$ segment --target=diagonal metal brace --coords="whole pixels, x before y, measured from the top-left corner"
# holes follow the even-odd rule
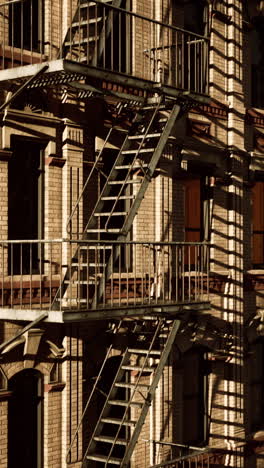
[[[41,74],[45,72],[49,67],[48,63],[47,65],[46,63],[38,72],[27,80],[24,84],[20,86],[16,92],[8,99],[5,102],[5,103],[0,106],[0,111],[4,110],[17,96],[21,94],[24,89],[32,82]]]
[[[30,329],[34,327],[34,326],[48,317],[48,313],[46,312],[42,314],[41,314],[38,318],[31,322],[27,325],[15,335],[11,338],[7,340],[3,343],[0,346],[0,352],[8,345],[12,343],[18,338],[28,331]]]

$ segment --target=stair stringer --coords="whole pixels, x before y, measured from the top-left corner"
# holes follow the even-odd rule
[[[135,199],[125,220],[119,236],[117,237],[117,241],[120,242],[125,241],[127,235],[131,227],[145,194],[159,161],[176,120],[180,113],[182,107],[178,104],[175,104],[168,119],[157,146],[154,152],[140,187]],[[92,308],[96,308],[102,297],[105,285],[112,272],[112,268],[118,256],[117,248],[115,249],[108,260],[104,273],[100,279],[99,286],[92,302]],[[99,206],[100,201],[99,199],[97,206]]]
[[[168,359],[171,349],[173,345],[180,326],[181,322],[180,320],[175,320],[166,343],[159,363],[155,373],[146,399],[140,416],[138,420],[124,457],[120,468],[127,468],[139,436],[146,418],[149,409],[153,400],[155,393],[157,387],[161,377],[164,368]]]
[[[136,382],[132,384],[133,388],[131,392],[130,398],[126,405],[126,409],[122,419],[119,424],[117,431],[108,454],[100,459],[100,454],[93,453],[96,447],[96,439],[100,434],[104,424],[101,420],[103,419],[109,410],[109,400],[113,399],[116,383],[121,380],[123,371],[122,366],[129,362],[129,352],[137,351],[127,349],[118,370],[112,386],[109,392],[104,406],[91,439],[85,452],[82,468],[88,468],[89,464],[89,460],[100,460],[99,463],[103,463],[105,467],[112,466],[112,453],[116,443],[118,444],[119,435],[127,416],[129,416],[129,411],[133,403],[133,397],[140,387],[140,376],[145,369],[147,359],[150,357],[163,324],[167,321],[159,320],[156,329],[153,333],[153,337],[148,349],[146,347],[145,359]],[[123,458],[117,463],[119,467],[127,468],[130,460],[150,407],[157,387],[171,350],[181,323],[181,320],[174,320],[171,326],[170,331],[161,354],[159,362],[154,372],[152,382],[149,387],[147,395],[144,399],[141,409],[141,413],[137,421],[132,435],[127,445]]]

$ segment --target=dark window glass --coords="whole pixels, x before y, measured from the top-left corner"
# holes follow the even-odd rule
[[[41,23],[42,11],[41,0],[26,0],[24,1],[10,4],[9,9],[9,45],[19,48],[40,52],[41,34],[42,27]]]
[[[256,182],[252,190],[252,235],[252,262],[254,266],[263,266],[264,262],[264,182],[260,181],[261,182]]]

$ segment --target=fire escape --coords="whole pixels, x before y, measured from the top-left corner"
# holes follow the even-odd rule
[[[62,321],[88,320],[103,317],[117,320],[116,333],[121,325],[131,327],[131,321],[123,317],[133,318],[134,345],[127,347],[84,455],[83,467],[95,462],[105,466],[128,466],[132,454],[185,311],[208,307],[208,249],[206,245],[167,245],[144,242],[138,244],[126,241],[142,201],[177,121],[198,102],[207,102],[208,39],[204,37],[148,18],[127,9],[128,2],[120,0],[88,1],[71,2],[70,23],[67,30],[60,31],[57,56],[43,44],[38,45],[38,54],[34,53],[32,45],[37,38],[31,23],[31,53],[28,63],[22,50],[30,48],[25,42],[23,27],[26,28],[26,2],[0,6],[11,23],[21,14],[21,36],[18,40],[14,26],[2,23],[8,29],[2,49],[2,70],[0,74],[0,86],[3,91],[10,91],[0,109],[4,112],[25,90],[55,88],[60,92],[73,93],[78,102],[96,98],[103,99],[115,109],[104,142],[74,207],[67,226],[70,239],[61,243],[67,244],[67,265],[65,269],[65,257],[61,259],[60,281],[54,293],[50,281],[48,302],[35,305],[31,300],[27,309],[38,311],[39,317],[32,322],[32,327],[39,321],[58,316],[63,317]],[[120,132],[119,149],[82,233],[74,232],[76,215],[86,203],[86,191],[94,174],[99,170],[114,132]],[[10,301],[4,304],[5,281],[2,273],[1,292],[2,309],[11,310],[16,303],[12,295],[15,287],[12,282]],[[129,284],[128,277],[121,281],[121,276],[128,272],[124,266],[127,251],[132,258],[132,270],[136,271]],[[52,242],[48,248],[41,249],[45,271],[52,262]],[[2,242],[1,249],[3,261],[15,249]],[[191,281],[189,273],[194,263],[197,275]],[[142,273],[143,256],[149,268]],[[121,298],[121,284],[124,284],[125,296]],[[142,383],[141,377],[147,375],[150,381]],[[128,289],[131,282],[133,292],[131,297]],[[117,294],[113,286],[118,281]],[[52,269],[46,276],[52,278]],[[59,13],[63,19],[62,5]],[[20,299],[20,309],[25,308]],[[153,318],[146,321],[146,314]]]

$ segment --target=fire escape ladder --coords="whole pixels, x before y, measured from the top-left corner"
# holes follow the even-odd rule
[[[186,102],[165,102],[161,96],[156,103],[151,102],[140,108],[135,112],[133,121],[130,130],[126,135],[86,226],[83,235],[84,240],[88,239],[115,242],[111,244],[102,246],[90,243],[88,248],[85,243],[79,245],[77,250],[71,259],[64,280],[55,297],[52,308],[57,310],[64,301],[70,307],[83,307],[96,309],[100,303],[106,290],[106,284],[112,273],[116,262],[120,254],[120,247],[118,243],[126,239],[144,196],[155,171],[176,120],[184,109]],[[70,290],[74,283],[77,288],[77,297],[65,297],[65,293],[70,284]],[[82,296],[82,292],[85,288],[86,300]],[[89,288],[94,291],[90,294]]]
[[[105,251],[112,248],[105,247],[102,251],[98,245],[90,245],[88,250],[85,244],[83,246],[80,244],[75,251],[68,265],[65,275],[59,288],[54,298],[52,306],[52,310],[58,310],[62,302],[67,303],[69,307],[74,306],[78,307],[86,301],[83,301],[79,294],[81,289],[85,285],[89,288],[90,285],[94,286],[97,292],[97,284],[95,279],[100,273],[102,266],[101,261],[102,255],[105,256]],[[115,130],[121,134],[127,134],[127,130],[125,130],[119,125],[120,117],[127,107],[128,103],[119,102],[116,107],[115,114],[101,149],[97,155],[93,165],[85,182],[81,192],[72,210],[67,222],[66,229],[68,234],[71,239],[79,236],[80,232],[74,232],[73,223],[74,216],[78,215],[80,209],[80,205],[84,202],[84,198],[86,190],[90,182],[96,171],[100,171],[100,163],[102,160],[104,151],[107,147],[108,142],[110,141]],[[77,292],[77,298],[69,297],[64,296],[66,291],[77,284],[78,289]],[[87,272],[88,266],[89,264],[89,275]],[[83,237],[87,237],[84,231]],[[121,137],[126,139],[126,136]]]
[[[68,53],[70,53],[71,57],[78,61],[96,66],[102,56],[105,42],[109,35],[110,35],[113,21],[106,15],[104,5],[105,4],[111,5],[115,7],[121,7],[121,0],[102,0],[102,5],[97,4],[86,0],[79,0],[76,10],[73,17],[72,22],[66,34],[62,48],[62,58],[66,58]]]
[[[89,238],[96,236],[96,239],[103,237],[104,240],[117,240],[125,238],[131,228],[135,216],[156,168],[163,151],[180,110],[180,105],[176,104],[169,109],[159,101],[158,105],[142,107],[136,115],[130,131],[127,135],[113,165],[86,227],[85,230]],[[121,205],[127,205],[121,210]]]
[[[127,467],[136,444],[163,371],[180,325],[179,319],[172,322],[160,319],[151,330],[141,332],[140,338],[140,331],[134,331],[133,347],[128,347],[123,357],[106,399],[85,453],[82,468],[87,468],[93,461],[105,467],[115,465],[123,468]]]
[[[93,235],[97,239],[107,240],[124,241],[131,228],[132,224],[152,178],[176,120],[181,110],[181,105],[175,104],[168,108],[160,99],[158,104],[143,107],[135,117],[135,121],[121,148],[96,204],[85,230],[90,239]],[[104,293],[106,283],[112,274],[115,263],[119,255],[120,246],[116,245],[110,252],[107,259],[105,255],[100,275],[100,280],[97,286],[92,303],[92,308],[96,308],[100,302]]]

